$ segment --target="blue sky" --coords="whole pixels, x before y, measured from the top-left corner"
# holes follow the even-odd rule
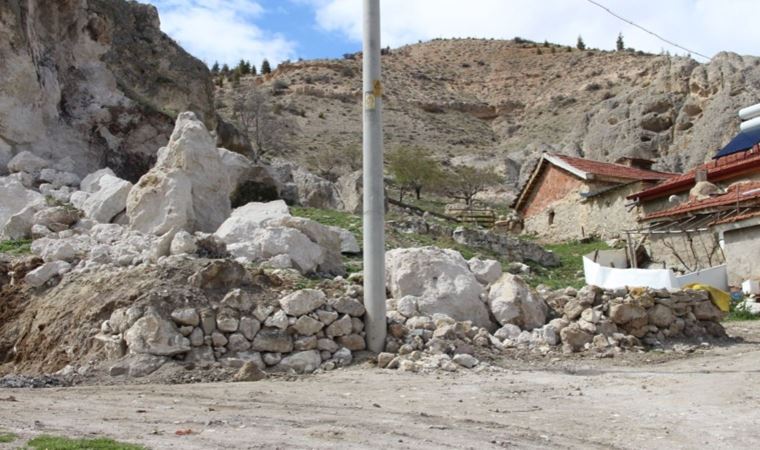
[[[235,64],[241,57],[258,64],[266,57],[275,64],[285,59],[337,57],[361,49],[361,0],[142,0],[159,7],[163,29],[191,53],[210,64],[217,61]],[[471,37],[508,39],[518,36],[542,42],[546,40],[572,46],[581,34],[587,45],[594,48],[613,49],[618,32],[623,32],[627,46],[655,53],[666,51],[679,54],[686,53],[625,22],[620,21],[587,0],[382,0],[384,45],[394,47],[438,37]],[[760,0],[597,0],[617,13],[693,51],[710,56],[724,49],[742,54],[758,54],[757,44],[760,40],[760,28],[753,22],[760,11]]]

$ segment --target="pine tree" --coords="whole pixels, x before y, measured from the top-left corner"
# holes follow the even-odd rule
[[[586,46],[581,35],[578,38],[576,47],[580,50],[585,50],[586,48]]]
[[[219,63],[217,62],[215,62],[212,67],[211,69],[211,73],[216,76],[217,75],[219,74],[220,68]]]
[[[250,69],[247,65],[245,61],[246,60],[241,59],[238,65],[237,70],[240,74],[241,75],[245,75],[249,73]]]
[[[250,68],[251,70],[251,74],[255,76],[256,74],[257,76],[257,69],[255,64],[249,62]]]
[[[265,59],[262,61],[261,68],[261,74],[264,75],[269,74],[271,73],[271,69],[270,64],[267,59]]]
[[[626,48],[625,47],[624,41],[622,33],[619,33],[616,43],[617,52],[618,51],[622,51]]]
[[[229,66],[225,63],[222,67],[220,73],[224,76],[228,76],[230,72],[230,70]]]

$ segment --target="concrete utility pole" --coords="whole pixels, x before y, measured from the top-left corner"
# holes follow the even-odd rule
[[[380,59],[381,53],[380,30],[380,0],[364,0],[363,9],[364,38],[363,43],[363,189],[363,254],[364,300],[366,309],[365,324],[368,349],[374,352],[380,352],[384,350],[386,334],[385,276],[384,195],[383,168],[382,112],[382,91]]]

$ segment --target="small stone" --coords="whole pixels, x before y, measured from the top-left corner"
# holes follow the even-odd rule
[[[278,364],[282,359],[282,355],[279,353],[264,353],[263,356],[263,360],[266,365],[271,366]]]
[[[336,320],[339,316],[338,312],[332,311],[320,310],[315,311],[320,322],[322,322],[325,326],[329,325]]]
[[[408,360],[401,360],[398,365],[398,370],[402,372],[417,372],[419,369],[417,365],[414,361]],[[389,363],[389,369],[392,364],[393,363]]]
[[[283,310],[288,314],[295,317],[301,316],[310,313],[324,304],[326,300],[325,295],[322,291],[311,289],[302,289],[280,299],[279,302]]]
[[[334,322],[326,328],[326,333],[328,337],[332,337],[341,336],[347,335],[351,333],[353,326],[351,318],[348,314],[346,314]]]
[[[495,332],[494,336],[503,342],[506,339],[510,339],[514,340],[518,338],[518,337],[522,331],[517,325],[511,324],[506,324]]]
[[[318,344],[318,340],[316,336],[306,336],[298,338],[294,341],[294,350],[296,351],[311,350],[316,349]]]
[[[234,376],[232,381],[239,382],[253,382],[262,380],[267,377],[266,373],[261,370],[254,362],[248,361],[243,364],[243,365]]]
[[[361,335],[355,334],[350,334],[350,335],[338,337],[337,339],[337,343],[342,346],[352,351],[358,351],[366,349],[366,344],[364,339]]]
[[[317,348],[320,350],[327,351],[333,353],[338,350],[339,347],[332,339],[322,338],[317,340]]]
[[[477,365],[480,362],[476,358],[468,354],[463,353],[453,356],[453,362],[463,367],[467,368],[471,368]]]
[[[377,359],[377,364],[379,368],[386,368],[391,361],[395,358],[395,355],[391,353],[383,352],[378,354]]]
[[[352,317],[352,332],[355,333],[361,333],[364,329],[364,323],[361,319],[356,317]]]
[[[328,351],[324,350],[323,350],[319,352],[321,356],[323,361],[327,361],[328,360],[332,357],[332,353]]]
[[[199,347],[203,345],[204,343],[204,335],[203,331],[199,328],[194,328],[189,338],[192,346],[195,347]]]
[[[179,328],[180,334],[181,334],[186,337],[190,335],[192,332],[194,328],[195,327],[189,326],[183,326]]]
[[[262,305],[258,305],[254,311],[254,315],[259,322],[264,322],[274,310],[274,307],[270,306]]]
[[[417,305],[417,297],[411,296],[406,296],[398,300],[397,304],[396,309],[399,313],[408,318],[412,317],[418,314]]]
[[[277,366],[278,370],[291,371],[298,373],[310,373],[317,369],[322,362],[320,352],[313,350],[291,353],[282,359]]]
[[[332,359],[338,367],[343,367],[349,365],[353,359],[352,354],[350,349],[343,347],[336,352],[332,355]]]
[[[329,299],[329,305],[333,307],[337,312],[343,314],[347,314],[354,317],[362,317],[365,313],[365,307],[358,301],[352,298],[348,297],[339,297],[338,299]]]
[[[294,325],[294,329],[300,334],[306,336],[310,336],[315,334],[319,332],[324,326],[322,322],[311,317],[305,315],[298,318],[298,319]]]
[[[221,333],[217,331],[213,331],[211,336],[212,342],[214,347],[223,347],[227,345],[228,341],[228,339]]]
[[[261,326],[259,321],[251,317],[241,317],[239,325],[239,331],[244,335],[247,340],[253,340],[256,334],[260,330]]]
[[[239,352],[248,350],[251,346],[251,344],[242,333],[234,333],[229,336],[227,346],[230,351],[235,352]]]
[[[172,319],[177,323],[181,325],[186,325],[194,327],[200,325],[200,318],[195,308],[181,308],[179,309],[175,309],[171,314]]]
[[[285,330],[288,326],[288,318],[286,312],[281,310],[266,319],[265,325],[269,327],[280,328],[278,329]]]
[[[406,323],[407,328],[414,329],[420,329],[435,330],[435,324],[431,318],[427,316],[416,316],[407,320]]]
[[[216,318],[216,325],[219,330],[223,332],[227,332],[229,333],[237,331],[239,326],[239,321],[237,318],[230,316],[221,316]]]
[[[248,293],[239,289],[234,289],[225,295],[221,302],[222,306],[228,307],[242,312],[246,312],[250,311],[254,303],[252,296]]]
[[[267,328],[265,327],[260,330],[254,338],[252,348],[256,351],[267,352],[288,353],[293,350],[293,344],[292,337],[285,331],[274,328]]]

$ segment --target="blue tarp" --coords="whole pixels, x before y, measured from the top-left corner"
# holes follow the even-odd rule
[[[756,129],[748,132],[741,132],[728,144],[715,155],[713,159],[716,159],[740,152],[748,150],[760,142],[760,129]]]

